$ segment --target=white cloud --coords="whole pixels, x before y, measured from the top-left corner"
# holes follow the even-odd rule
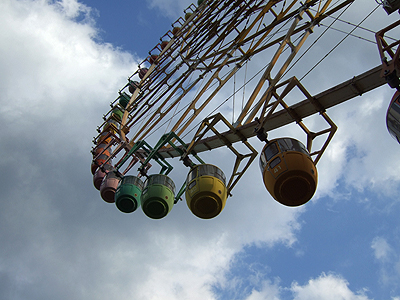
[[[393,285],[397,286],[397,284],[400,278],[400,255],[396,252],[394,247],[383,237],[377,236],[372,240],[371,245],[372,250],[373,248],[375,258],[379,264],[379,281],[385,286],[389,286]]]
[[[371,244],[371,248],[374,250],[374,254],[376,259],[382,261],[386,261],[391,258],[390,257],[393,251],[392,247],[390,246],[385,238],[379,236],[374,238]]]
[[[16,132],[39,125],[41,129],[38,133],[44,144],[54,143],[62,132],[63,138],[71,137],[83,131],[85,135],[95,135],[95,128],[90,128],[94,116],[106,112],[108,103],[116,98],[118,88],[125,83],[127,75],[132,73],[136,65],[135,60],[130,54],[122,52],[108,44],[99,44],[93,41],[98,31],[89,23],[78,23],[70,18],[78,13],[86,13],[86,7],[80,4],[73,5],[73,1],[61,2],[63,6],[70,7],[66,10],[59,10],[57,4],[51,5],[44,1],[5,1],[0,4],[2,23],[0,34],[3,45],[0,50],[2,70],[0,86],[1,90],[1,112],[3,116]],[[84,141],[86,149],[90,144],[90,138]],[[53,139],[45,138],[53,132]]]
[[[349,283],[345,279],[340,276],[332,274],[322,274],[321,276],[315,279],[310,279],[307,284],[302,286],[297,283],[293,283],[291,289],[294,295],[294,300],[362,300],[368,300],[369,298],[361,292],[354,292],[349,289]]]
[[[280,288],[277,282],[273,283],[269,282],[271,281],[266,281],[265,283],[264,281],[262,288],[259,290],[254,289],[251,293],[246,299],[247,300],[279,300],[280,298]]]
[[[306,284],[302,285],[294,281],[290,287],[285,287],[281,286],[279,280],[272,282],[269,280],[264,281],[259,289],[253,289],[249,295],[244,300],[272,300],[289,299],[288,294],[289,292],[292,296],[290,299],[297,300],[369,300],[370,298],[364,294],[368,291],[364,289],[360,291],[352,291],[349,287],[349,283],[342,276],[334,274],[328,274],[322,273],[320,276],[314,279],[310,279]]]
[[[175,21],[178,17],[183,16],[183,11],[192,3],[194,3],[197,7],[197,1],[183,0],[169,0],[165,1],[155,0],[146,0],[151,8],[157,8],[162,14],[167,16],[174,20]]]
[[[91,11],[91,9],[87,6],[74,0],[62,0],[55,3],[61,10],[62,13],[69,18],[75,18],[83,14],[85,17],[89,17],[89,15]]]

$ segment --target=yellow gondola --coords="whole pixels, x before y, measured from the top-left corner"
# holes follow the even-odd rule
[[[188,207],[192,212],[195,215],[200,218],[209,219],[217,216],[223,209],[226,203],[227,195],[226,181],[224,173],[216,166],[208,164],[204,164],[200,165],[197,165],[191,169],[187,177],[186,184],[187,185],[185,195]]]
[[[271,141],[264,147],[260,157],[260,166],[265,186],[274,199],[287,206],[299,206],[309,201],[314,194],[317,186],[317,171],[315,165],[310,156],[305,146],[300,142],[291,138],[280,138]]]

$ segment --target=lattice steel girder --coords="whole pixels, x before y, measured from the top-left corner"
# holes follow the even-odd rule
[[[258,120],[259,126],[256,132],[263,131],[266,125],[273,116],[277,107],[282,106],[289,115],[293,121],[295,121],[306,134],[307,138],[307,148],[311,155],[316,157],[313,160],[316,165],[327,147],[337,129],[337,127],[326,113],[325,109],[316,99],[312,97],[303,85],[299,81],[296,77],[293,77],[275,86],[271,93],[276,99],[271,105],[267,114],[262,119]],[[294,88],[298,88],[306,98],[306,99],[322,117],[328,124],[330,128],[323,129],[317,132],[311,132],[307,127],[302,120],[303,119],[298,113],[295,108],[289,106],[285,103],[284,99]],[[321,148],[321,149],[313,151],[312,148],[313,140],[317,137],[325,134],[329,134]],[[280,95],[275,91],[283,86],[284,88]]]
[[[400,82],[399,78],[400,74],[400,40],[398,40],[389,44],[385,38],[385,34],[392,30],[396,28],[400,25],[400,20],[390,25],[376,33],[375,37],[376,37],[377,44],[382,63],[381,77],[385,78],[385,79],[392,88],[397,88],[400,92]],[[390,63],[388,62],[385,52],[391,59]],[[394,51],[395,46],[398,48]]]
[[[327,109],[354,98],[383,85],[386,83],[384,79],[380,77],[381,65],[352,78],[313,97],[321,106],[320,109]],[[239,127],[236,127],[234,131],[230,130],[220,134],[226,138],[232,143],[236,143],[242,140],[237,133],[238,132],[247,139],[256,136],[255,128],[259,126],[258,122],[254,121],[250,123]],[[283,110],[273,114],[263,128],[267,132],[271,131],[278,128],[294,122],[293,119],[287,111]],[[199,141],[193,150],[198,153],[225,146],[224,142],[217,136],[212,136]],[[307,99],[291,106],[300,118],[305,118],[319,112],[311,102]],[[159,153],[164,157],[177,157],[181,154],[170,148],[165,149],[161,149]]]
[[[234,125],[235,127],[241,125],[245,117],[247,117],[245,124],[251,122],[263,105],[263,108],[260,114],[260,118],[263,118],[266,108],[269,104],[271,94],[270,92],[279,81],[290,64],[308,37],[312,32],[314,26],[318,24],[322,18],[320,18],[327,10],[331,2],[332,1],[328,0],[317,12],[315,16],[312,15],[308,8],[311,3],[306,2],[306,4],[301,8],[291,26],[282,40],[280,45],[271,60],[268,66],[242,111]],[[301,38],[296,45],[291,41],[292,36],[299,32],[298,28],[298,24],[305,12],[311,19],[311,22],[305,26],[302,27],[304,31]],[[276,74],[273,77],[272,72],[273,68],[277,65],[278,60],[287,46],[290,48],[291,52],[285,61],[282,62],[280,67]],[[338,5],[333,9],[329,11],[329,15],[333,13],[354,1],[355,0],[348,0]],[[268,85],[267,89],[256,103],[256,104],[252,109],[250,113],[249,112],[266,81]]]
[[[180,157],[183,161],[187,156],[190,153],[196,148],[196,146],[202,139],[207,132],[211,130],[214,134],[226,146],[234,153],[236,157],[234,166],[229,180],[227,186],[228,192],[228,196],[234,187],[249,167],[256,157],[258,153],[241,133],[234,128],[219,112],[217,114],[205,119],[201,124],[199,128],[191,142],[187,148],[185,154]],[[215,127],[219,122],[224,123],[230,130],[235,135],[241,139],[242,143],[246,146],[250,153],[243,154],[238,151],[233,145],[228,138],[220,133]],[[248,159],[244,167],[240,170],[238,170],[243,160]]]
[[[270,1],[262,10],[256,18],[246,30],[239,34],[234,43],[229,47],[215,52],[213,55],[218,57],[206,68],[210,69],[217,68],[212,76],[195,98],[172,129],[172,131],[176,131],[184,121],[185,122],[178,134],[179,135],[183,133],[198,115],[240,68],[243,63],[253,56],[256,50],[266,38],[273,28],[282,22],[285,17],[296,1],[294,1],[278,14],[276,14],[276,19],[269,26],[268,31],[262,30],[261,38],[257,33],[251,39],[247,39],[247,43],[250,41],[255,41],[257,37],[258,39],[253,46],[252,42],[247,52],[243,52],[241,57],[235,59],[236,65],[224,78],[220,78],[219,74],[223,67],[231,62],[236,49],[251,32],[251,30],[268,11],[270,11],[272,6]],[[286,68],[295,54],[304,42],[310,32],[310,26],[307,24],[307,29],[304,37],[295,48],[290,41],[290,36],[298,32],[296,29],[299,19],[297,17],[296,20],[290,29],[287,35],[286,42],[281,44],[278,53],[270,64],[268,72],[269,75],[279,56],[286,44],[289,44],[293,50],[293,54],[290,59],[285,64],[281,71],[283,73]],[[218,80],[218,85],[210,96],[202,102],[201,106],[197,108],[195,106],[204,93],[215,80]],[[306,12],[311,18],[312,23],[317,20],[330,4],[328,0],[323,7],[317,12],[316,16],[312,16],[310,12],[306,9],[301,11],[300,14]],[[318,1],[312,0],[306,2],[305,7],[315,4]],[[199,59],[202,61],[212,58],[207,56],[208,52]],[[275,43],[270,43],[271,46],[286,38],[278,38]],[[291,13],[290,18],[300,13],[296,11]],[[188,120],[184,120],[193,110],[193,113]],[[219,64],[215,63],[223,58],[223,61]],[[280,79],[281,75],[276,77],[276,82]],[[258,94],[257,87],[254,97]],[[252,99],[248,102],[251,106]],[[332,13],[338,10],[336,9],[330,12]],[[250,108],[246,107],[245,112]],[[350,0],[345,3],[355,1]],[[340,8],[344,5],[340,3]],[[259,88],[264,84],[262,83]]]
[[[127,112],[123,115],[121,138],[126,141],[125,134],[134,125],[144,118],[146,113],[153,109],[152,116],[146,118],[145,124],[136,130],[144,134],[133,136],[132,142],[142,139],[176,107],[187,93],[193,88],[199,80],[191,81],[190,74],[201,71],[200,65],[204,65],[204,69],[199,78],[209,72],[214,74],[206,85],[209,86],[214,79],[219,81],[218,91],[236,72],[237,68],[231,69],[228,75],[224,78],[219,78],[219,71],[230,62],[237,48],[242,53],[241,60],[237,65],[241,65],[246,61],[262,46],[261,42],[267,37],[269,32],[284,19],[287,14],[294,14],[298,12],[289,12],[298,0],[293,0],[288,2],[279,0],[271,1],[254,0],[242,1],[227,0],[213,2],[210,7],[197,11],[183,24],[179,33],[173,36],[167,46],[159,55],[159,65],[152,65],[140,84],[141,90],[141,99],[137,100],[138,93],[134,92],[128,105],[128,111],[135,102],[136,108],[133,113]],[[186,128],[206,106],[217,93],[206,99],[202,99],[203,90],[186,111],[182,113],[178,123],[183,124]],[[254,35],[254,28],[261,25],[261,21],[269,11],[275,18],[268,23],[269,30],[257,29],[261,35]],[[250,15],[255,16],[251,23],[239,28],[238,24],[247,20]],[[179,69],[182,65],[186,65],[190,68],[176,78],[175,74],[179,74]],[[320,15],[329,4],[328,0],[317,13],[316,17]],[[307,0],[304,5],[314,5],[321,0]],[[277,13],[273,10],[279,2],[281,11]],[[228,35],[236,30],[237,34],[235,39]],[[312,21],[317,19],[311,13],[307,12]],[[223,24],[224,16],[229,15],[228,21]],[[184,118],[194,112],[188,121]],[[195,106],[197,102],[202,102],[197,109]],[[190,22],[195,19],[199,24]],[[201,49],[206,43],[208,48]],[[178,94],[183,89],[184,93]],[[243,46],[248,44],[248,48]],[[248,38],[252,35],[252,39]],[[177,128],[179,124],[173,130]]]
[[[148,169],[150,159],[155,160],[161,167],[160,174],[164,174],[164,171],[166,176],[173,168],[165,159],[164,157],[155,152],[153,148],[145,141],[140,141],[129,147],[126,143],[119,145],[124,147],[125,149],[129,149],[116,166],[117,171],[122,167],[127,160],[134,156],[139,156],[142,166],[140,169],[143,171]],[[140,159],[144,156],[147,158],[144,160]]]
[[[196,58],[193,62],[197,68],[189,68],[184,77],[181,77],[173,83],[169,85],[169,96],[165,91],[166,100],[161,103],[153,114],[142,127],[144,130],[137,130],[142,133],[135,135],[132,140],[142,139],[162,120],[164,116],[174,108],[180,101],[196,84],[198,79],[186,89],[184,93],[171,103],[169,100],[176,95],[176,91],[183,86],[183,82],[187,80],[195,69],[199,70],[199,64],[203,64],[205,68],[204,74],[217,67],[212,76],[186,110],[171,131],[176,131],[180,124],[185,123],[183,130],[187,128],[196,117],[206,106],[213,98],[217,93],[234,74],[238,68],[233,69],[224,79],[219,78],[219,73],[222,68],[227,65],[227,62],[235,51],[234,46],[237,41],[233,40],[228,42],[229,46],[225,47],[223,53],[214,52],[209,56],[210,51],[214,49],[220,42],[224,41],[228,34],[233,31],[240,22],[244,22],[246,14],[246,9],[252,10],[251,4],[255,6],[259,5],[262,9],[256,19],[258,20],[270,10],[272,6],[281,1],[270,1],[266,4],[262,1],[251,0],[240,4],[239,10],[234,14],[238,16],[245,15],[240,18],[232,18],[228,23],[223,26],[217,20],[216,23],[224,30],[218,37],[211,46],[208,46],[205,52],[197,54]],[[215,79],[219,81],[219,87],[213,92],[212,96],[203,101],[197,109],[196,104]],[[179,55],[185,63],[188,62],[193,53],[201,49],[194,47],[186,57],[181,54],[189,50],[187,48],[191,44],[187,34],[185,38],[182,42],[186,43],[188,46],[181,49]],[[237,6],[231,4],[236,1],[226,1],[221,4],[220,12],[226,15],[237,9]],[[163,97],[161,96],[149,106],[145,101],[146,107],[135,112],[135,116],[141,111],[143,112],[135,119],[138,121],[153,106]],[[245,38],[253,26],[254,22],[243,32],[239,33],[238,37],[241,39]],[[202,33],[199,28],[190,38],[198,40],[197,34],[201,36]],[[185,121],[186,116],[192,111],[195,113],[189,119]],[[161,109],[169,105],[162,114]],[[204,44],[210,38],[205,34],[206,38]],[[279,15],[284,15],[288,9]],[[193,32],[192,27],[187,32]],[[204,21],[213,21],[207,18]],[[199,46],[202,42],[196,41]],[[177,55],[174,59],[180,59]],[[298,0],[293,0],[294,4]],[[132,125],[137,121],[132,121]],[[172,89],[173,86],[178,88]]]

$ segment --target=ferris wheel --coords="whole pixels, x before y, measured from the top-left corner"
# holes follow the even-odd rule
[[[255,136],[264,143],[259,160],[264,185],[275,200],[287,206],[299,206],[310,200],[316,191],[318,178],[316,166],[338,127],[327,114],[326,109],[387,83],[399,91],[399,42],[385,41],[385,34],[400,24],[395,24],[377,33],[377,43],[383,64],[318,95],[311,95],[299,78],[286,76],[300,50],[314,30],[322,21],[347,9],[356,0],[307,0],[302,2],[295,0],[199,0],[196,5],[190,5],[157,44],[121,89],[105,115],[94,140],[92,170],[94,184],[106,202],[115,203],[118,209],[125,213],[132,213],[140,206],[148,217],[158,219],[165,217],[178,202],[185,198],[190,211],[199,218],[208,219],[217,216],[223,209],[232,190],[259,154],[249,141]],[[221,147],[227,147],[236,156],[231,174],[227,176],[219,167],[204,161],[200,153]],[[387,122],[390,133],[399,140],[400,134],[400,97],[397,91],[389,109]],[[268,140],[268,132],[291,123],[296,123],[304,133],[304,143],[290,136]],[[178,158],[187,169],[187,178],[177,190],[173,177],[173,166],[168,160]],[[310,130],[303,121],[305,117],[318,113],[326,125],[317,131]],[[389,14],[398,9],[399,1],[385,1],[381,4]],[[288,104],[285,97],[295,90],[303,97],[295,104]],[[260,64],[258,57],[267,53],[271,59]],[[324,140],[315,146],[313,142],[316,138]]]

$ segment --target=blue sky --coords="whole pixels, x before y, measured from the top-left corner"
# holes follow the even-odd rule
[[[174,16],[165,15],[162,10],[155,7],[152,9],[149,2],[143,1],[117,1],[113,2],[105,1],[85,1],[84,3],[93,9],[92,14],[100,31],[100,37],[105,42],[111,42],[115,47],[120,47],[133,53],[135,52],[141,55],[145,55],[166,31],[166,28],[170,29],[171,24],[179,15],[180,11],[176,11]]]
[[[385,86],[327,111],[339,129],[318,165],[319,178],[318,189],[312,201],[299,208],[284,207],[272,199],[262,185],[258,162],[254,162],[234,191],[221,215],[211,220],[200,220],[190,213],[184,202],[178,203],[167,217],[161,220],[148,219],[140,210],[132,214],[122,214],[112,205],[105,203],[94,188],[90,171],[92,139],[103,115],[119,90],[152,48],[191,2],[187,1],[81,1],[71,0],[55,1],[8,0],[0,2],[0,70],[0,118],[1,188],[0,215],[0,299],[159,299],[284,300],[335,299],[356,300],[379,299],[400,300],[400,267],[399,180],[400,165],[397,153],[399,146],[388,134],[385,123],[386,109],[394,91]],[[376,45],[356,38],[349,38],[303,81],[313,95],[380,64]],[[330,37],[316,45],[316,52],[303,58],[290,74],[300,77],[344,35],[333,31]],[[356,23],[377,6],[374,0],[357,0],[343,19]],[[380,7],[365,24],[366,29],[378,30],[399,18],[397,12],[389,17]],[[207,161],[218,164],[227,173],[232,164],[226,151],[220,149],[204,155]],[[270,133],[271,137],[298,134],[291,126]],[[175,182],[181,182],[187,173],[178,171],[173,174]],[[373,34],[357,29],[356,34],[373,40]],[[255,63],[269,61],[269,55],[254,59]],[[262,144],[253,139],[251,144],[260,151]],[[311,125],[320,124],[311,118]]]

